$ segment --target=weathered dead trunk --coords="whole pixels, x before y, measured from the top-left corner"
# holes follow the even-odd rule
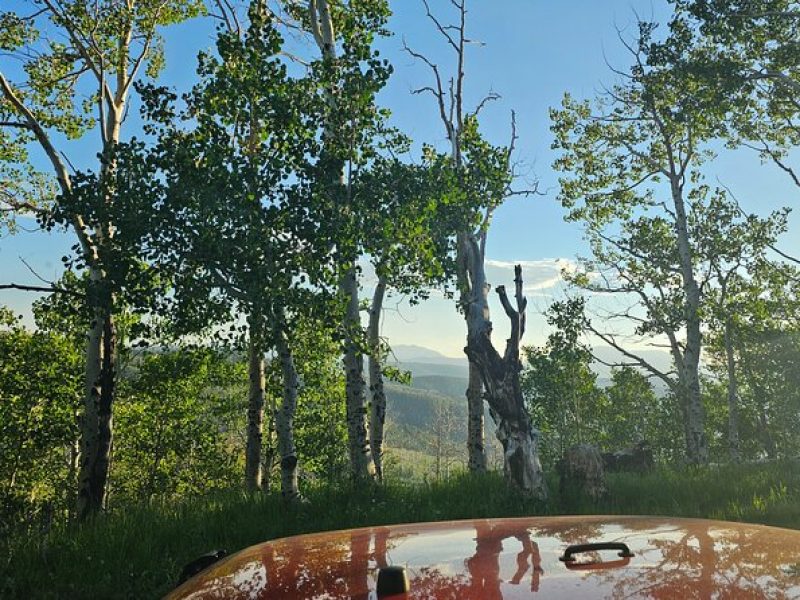
[[[364,376],[364,361],[359,342],[363,330],[361,326],[358,290],[355,267],[350,267],[341,280],[340,290],[347,303],[344,323],[346,331],[344,362],[346,374],[346,414],[351,475],[358,480],[371,477],[372,461],[370,455],[370,447],[367,433],[366,414],[366,386]]]
[[[739,438],[738,405],[738,383],[736,369],[735,351],[734,347],[731,318],[727,317],[725,325],[724,338],[726,358],[727,376],[728,424],[728,442],[729,454],[731,461],[737,462],[741,461]]]
[[[480,329],[489,318],[488,295],[488,287],[483,276],[479,278],[481,283],[477,283],[470,271],[470,262],[480,262],[480,272],[483,273],[483,254],[479,245],[470,243],[475,241],[473,235],[463,232],[458,235],[457,246],[457,257],[459,288],[461,289],[461,297],[460,301],[467,327],[467,341],[473,335],[477,335]],[[468,411],[467,446],[468,454],[468,468],[474,472],[486,471],[487,462],[485,445],[483,380],[479,366],[468,354],[468,386],[466,392]],[[454,148],[454,161],[458,160],[458,153]],[[472,258],[473,252],[480,253]]]
[[[276,425],[281,474],[281,492],[283,497],[288,500],[293,500],[299,496],[298,476],[298,458],[294,438],[294,419],[296,410],[299,387],[299,377],[295,366],[294,359],[285,331],[281,331],[278,337],[277,349],[281,367],[283,390],[282,404],[276,415]]]
[[[265,397],[265,370],[263,350],[257,341],[259,337],[255,332],[251,332],[248,353],[249,386],[247,420],[247,435],[245,457],[245,485],[248,490],[255,491],[261,488],[263,475],[262,464],[263,423]]]
[[[376,476],[379,482],[383,482],[383,453],[384,431],[386,412],[386,397],[383,378],[380,342],[380,320],[386,289],[386,280],[380,277],[374,292],[370,311],[368,329],[368,338],[369,356],[368,360],[369,386],[371,395],[369,428],[370,448]]]
[[[702,343],[700,308],[701,293],[694,274],[694,263],[689,239],[688,224],[680,177],[674,174],[671,178],[671,189],[675,214],[676,241],[684,295],[684,316],[686,327],[686,342],[683,354],[683,375],[682,390],[686,395],[686,425],[687,437],[686,441],[688,462],[694,464],[704,464],[708,462],[708,445],[705,430],[705,410],[702,402],[699,373],[699,365]]]
[[[498,286],[497,292],[505,311],[511,321],[512,329],[503,357],[498,353],[491,341],[492,325],[488,318],[488,307],[482,307],[480,302],[470,305],[468,318],[472,321],[465,350],[468,356],[477,366],[481,375],[486,399],[490,407],[490,413],[497,426],[497,436],[503,447],[504,455],[504,471],[506,478],[526,494],[543,499],[548,496],[538,450],[539,435],[533,426],[525,406],[520,387],[520,373],[522,369],[520,358],[520,342],[525,329],[525,311],[527,302],[523,295],[521,268],[518,264],[515,268],[515,287],[516,309],[509,302],[504,286]],[[472,286],[477,293],[485,295],[487,287],[483,262],[476,239],[472,237],[470,241],[471,246],[468,263]]]
[[[87,338],[84,405],[80,421],[81,438],[80,443],[80,466],[78,478],[77,517],[83,519],[102,510],[104,505],[113,425],[112,418],[113,388],[115,376],[115,345],[113,320],[111,316],[98,308],[95,312]]]
[[[484,423],[483,388],[481,377],[478,367],[474,362],[469,361],[469,376],[466,394],[468,406],[468,428],[467,433],[468,467],[471,472],[482,472],[486,470],[487,462],[485,448]]]

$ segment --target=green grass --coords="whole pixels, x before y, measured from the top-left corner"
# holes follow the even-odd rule
[[[308,490],[305,503],[287,507],[277,496],[231,493],[172,504],[154,504],[106,515],[82,526],[65,527],[41,539],[9,541],[0,570],[0,598],[156,598],[170,590],[183,564],[211,549],[222,548],[232,552],[261,541],[299,533],[381,524],[481,517],[576,513],[645,514],[699,517],[756,522],[800,529],[800,467],[796,462],[677,472],[666,470],[643,476],[628,474],[610,475],[608,498],[596,505],[584,500],[570,502],[558,497],[557,482],[551,478],[552,499],[545,504],[528,501],[511,492],[496,473],[478,477],[461,475],[439,483],[409,485],[391,484],[362,494],[346,486],[331,486]]]

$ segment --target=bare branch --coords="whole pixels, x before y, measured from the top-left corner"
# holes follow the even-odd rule
[[[671,388],[676,387],[676,382],[666,373],[656,368],[649,362],[634,354],[626,349],[617,342],[615,337],[611,334],[600,332],[589,322],[587,327],[594,335],[632,361],[632,363],[626,363],[610,364],[598,358],[594,352],[592,354],[594,359],[608,366],[637,366],[643,368],[666,383]]]
[[[496,287],[496,292],[507,316],[512,319],[515,319],[517,315],[516,311],[511,304],[508,298],[506,290],[504,285],[500,285]]]
[[[471,114],[475,117],[477,117],[483,108],[490,102],[496,101],[501,98],[500,94],[490,91],[478,104],[475,109]]]
[[[225,22],[227,29],[232,33],[234,33],[241,37],[242,29],[235,9],[229,0],[215,0],[216,5],[220,11],[220,15],[211,15]]]
[[[800,187],[800,179],[793,169],[783,162],[783,161],[780,157],[779,153],[771,149],[766,143],[760,148],[751,144],[743,143],[744,146],[758,151],[767,154],[774,163],[782,170],[789,175],[795,185]]]
[[[15,121],[0,121],[0,127],[8,127],[26,129],[30,129],[30,125],[27,123]]]
[[[751,81],[768,80],[774,80],[786,85],[796,91],[800,91],[800,83],[799,83],[783,72],[771,70],[765,70],[761,71],[753,71],[748,75],[747,80]]]
[[[411,49],[404,40],[403,43],[403,49],[412,57],[425,63],[431,70],[434,76],[436,86],[435,89],[429,86],[421,88],[413,93],[420,93],[424,91],[428,91],[432,93],[436,99],[439,109],[441,119],[448,133],[448,137],[452,143],[454,134],[452,121],[448,116],[445,103],[445,94],[442,83],[442,80],[438,66],[430,60],[424,55]]]
[[[42,282],[52,286],[53,282],[46,279],[37,273],[29,263],[25,259],[20,256],[19,258],[22,263],[35,278]]]
[[[67,289],[52,285],[50,286],[41,286],[11,283],[9,284],[0,284],[0,290],[9,289],[34,292],[47,293],[61,293],[74,296],[81,298],[85,298],[85,294],[74,290]]]
[[[423,4],[425,7],[427,17],[431,20],[450,46],[458,53],[460,51],[459,46],[448,30],[454,30],[458,31],[458,27],[452,25],[444,26],[442,24],[431,11],[427,0],[422,0]]]

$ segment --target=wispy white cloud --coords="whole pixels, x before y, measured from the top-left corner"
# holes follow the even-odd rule
[[[531,297],[552,297],[558,286],[563,283],[563,271],[574,272],[579,268],[577,262],[571,259],[561,258],[545,258],[534,260],[521,260],[509,261],[490,259],[485,260],[487,279],[492,286],[501,285],[511,285],[513,281],[513,270],[516,264],[522,265],[524,284],[523,291]],[[359,261],[359,266],[361,270],[361,280],[365,294],[370,294],[377,280],[374,270],[368,259],[362,257]],[[429,290],[429,295],[433,298],[444,298],[444,292],[440,289],[436,288]]]
[[[578,266],[573,260],[562,258],[547,258],[535,260],[520,260],[510,261],[490,259],[486,259],[487,277],[493,284],[510,283],[511,273],[516,265],[520,265],[523,271],[524,287],[525,293],[538,292],[555,289],[563,280],[562,271],[574,272]]]
[[[534,282],[530,282],[523,285],[523,290],[526,292],[551,289],[557,285],[563,280],[560,274],[559,274],[552,277],[544,279]]]
[[[560,269],[563,267],[568,267],[575,264],[574,260],[563,258],[545,258],[534,260],[519,260],[507,261],[491,259],[486,259],[485,264],[488,266],[505,269],[513,269],[515,265],[521,265],[523,269],[533,268],[531,269],[542,268]]]

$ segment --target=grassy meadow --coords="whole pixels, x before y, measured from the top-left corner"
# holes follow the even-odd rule
[[[347,485],[308,488],[304,502],[287,507],[278,495],[231,492],[174,504],[155,504],[104,515],[87,524],[68,526],[36,539],[30,537],[5,540],[0,578],[0,598],[158,598],[172,588],[183,565],[207,551],[220,548],[232,552],[269,539],[302,533],[381,524],[490,517],[560,514],[641,514],[698,517],[751,522],[800,529],[800,462],[784,462],[767,464],[708,468],[685,471],[661,470],[647,475],[609,474],[609,495],[597,505],[585,500],[571,502],[559,497],[557,480],[550,476],[551,498],[547,503],[530,502],[511,491],[497,472],[479,476],[460,474],[442,481],[408,484],[392,481],[383,486],[357,490]]]

